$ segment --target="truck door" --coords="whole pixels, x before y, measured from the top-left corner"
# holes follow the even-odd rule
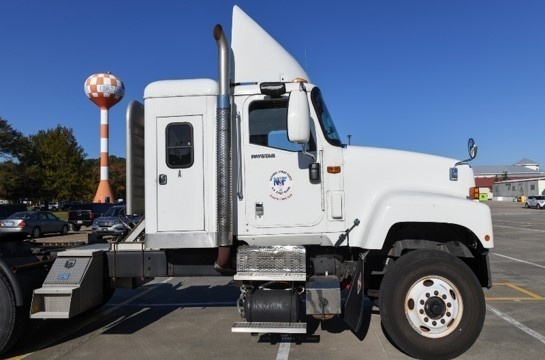
[[[202,131],[202,115],[197,115],[157,118],[157,205],[157,231],[193,231],[204,230],[204,189]]]
[[[308,166],[314,161],[311,157],[303,153],[300,145],[289,142],[287,135],[287,98],[270,99],[263,96],[255,96],[247,100],[244,105],[245,118],[247,122],[244,126],[246,132],[243,140],[244,148],[244,188],[246,212],[246,223],[256,228],[281,227],[300,227],[313,226],[319,223],[324,216],[321,184],[310,183]],[[311,140],[307,147],[309,153],[317,156],[315,136]],[[289,232],[289,228],[283,231]]]

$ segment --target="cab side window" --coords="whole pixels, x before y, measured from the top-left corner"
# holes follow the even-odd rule
[[[290,151],[301,151],[301,145],[289,142],[287,134],[287,115],[288,99],[266,99],[268,100],[254,101],[249,108],[249,121],[250,143],[253,144]],[[306,145],[308,151],[315,151],[316,147],[312,136],[308,145]]]
[[[192,166],[194,157],[193,128],[191,124],[187,123],[172,123],[167,126],[166,131],[166,162],[169,168],[188,168]]]

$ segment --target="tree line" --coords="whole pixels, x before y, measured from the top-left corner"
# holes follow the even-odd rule
[[[7,120],[0,118],[0,200],[7,200],[11,202],[31,201],[33,203],[46,203],[50,201],[92,201],[96,191],[100,177],[99,159],[88,159],[84,150],[77,142],[73,134],[73,130],[59,125],[55,128],[46,130],[40,130],[36,134],[25,136],[9,124]],[[110,184],[116,198],[125,198],[125,159],[110,155],[109,159]]]

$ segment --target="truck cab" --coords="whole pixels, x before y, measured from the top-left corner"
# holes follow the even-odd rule
[[[299,91],[303,83],[277,83],[284,93],[277,95],[267,95],[266,85],[241,85],[236,88],[233,107],[238,131],[233,134],[233,154],[234,158],[233,177],[235,181],[235,234],[240,240],[252,245],[283,244],[322,244],[331,246],[346,227],[347,220],[342,171],[344,146],[340,140],[319,89],[306,83],[304,104],[312,115],[305,120],[309,129],[306,142],[300,144],[289,141],[287,120],[290,91]],[[215,96],[212,89],[218,89],[214,80],[197,80],[179,80],[177,95],[164,99],[155,97],[156,88],[166,84],[156,83],[146,89],[146,114],[155,118],[153,129],[146,123],[146,137],[152,139],[148,148],[146,169],[154,169],[154,181],[146,181],[146,239],[150,247],[216,247],[212,234],[215,230],[215,183],[209,180],[215,178]],[[195,91],[201,88],[202,96],[182,95],[185,88]],[[315,167],[325,163],[329,166]]]

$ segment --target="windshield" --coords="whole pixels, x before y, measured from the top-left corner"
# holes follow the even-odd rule
[[[105,217],[115,217],[121,215],[124,209],[124,207],[111,207],[102,215]]]
[[[321,92],[318,88],[313,88],[311,95],[312,101],[316,112],[319,119],[320,124],[327,141],[331,144],[335,146],[342,146],[342,141],[341,143],[340,137],[335,127],[334,123],[323,99]]]
[[[31,212],[17,212],[13,214],[12,213],[9,217],[8,215],[8,219],[29,219],[33,213]]]

